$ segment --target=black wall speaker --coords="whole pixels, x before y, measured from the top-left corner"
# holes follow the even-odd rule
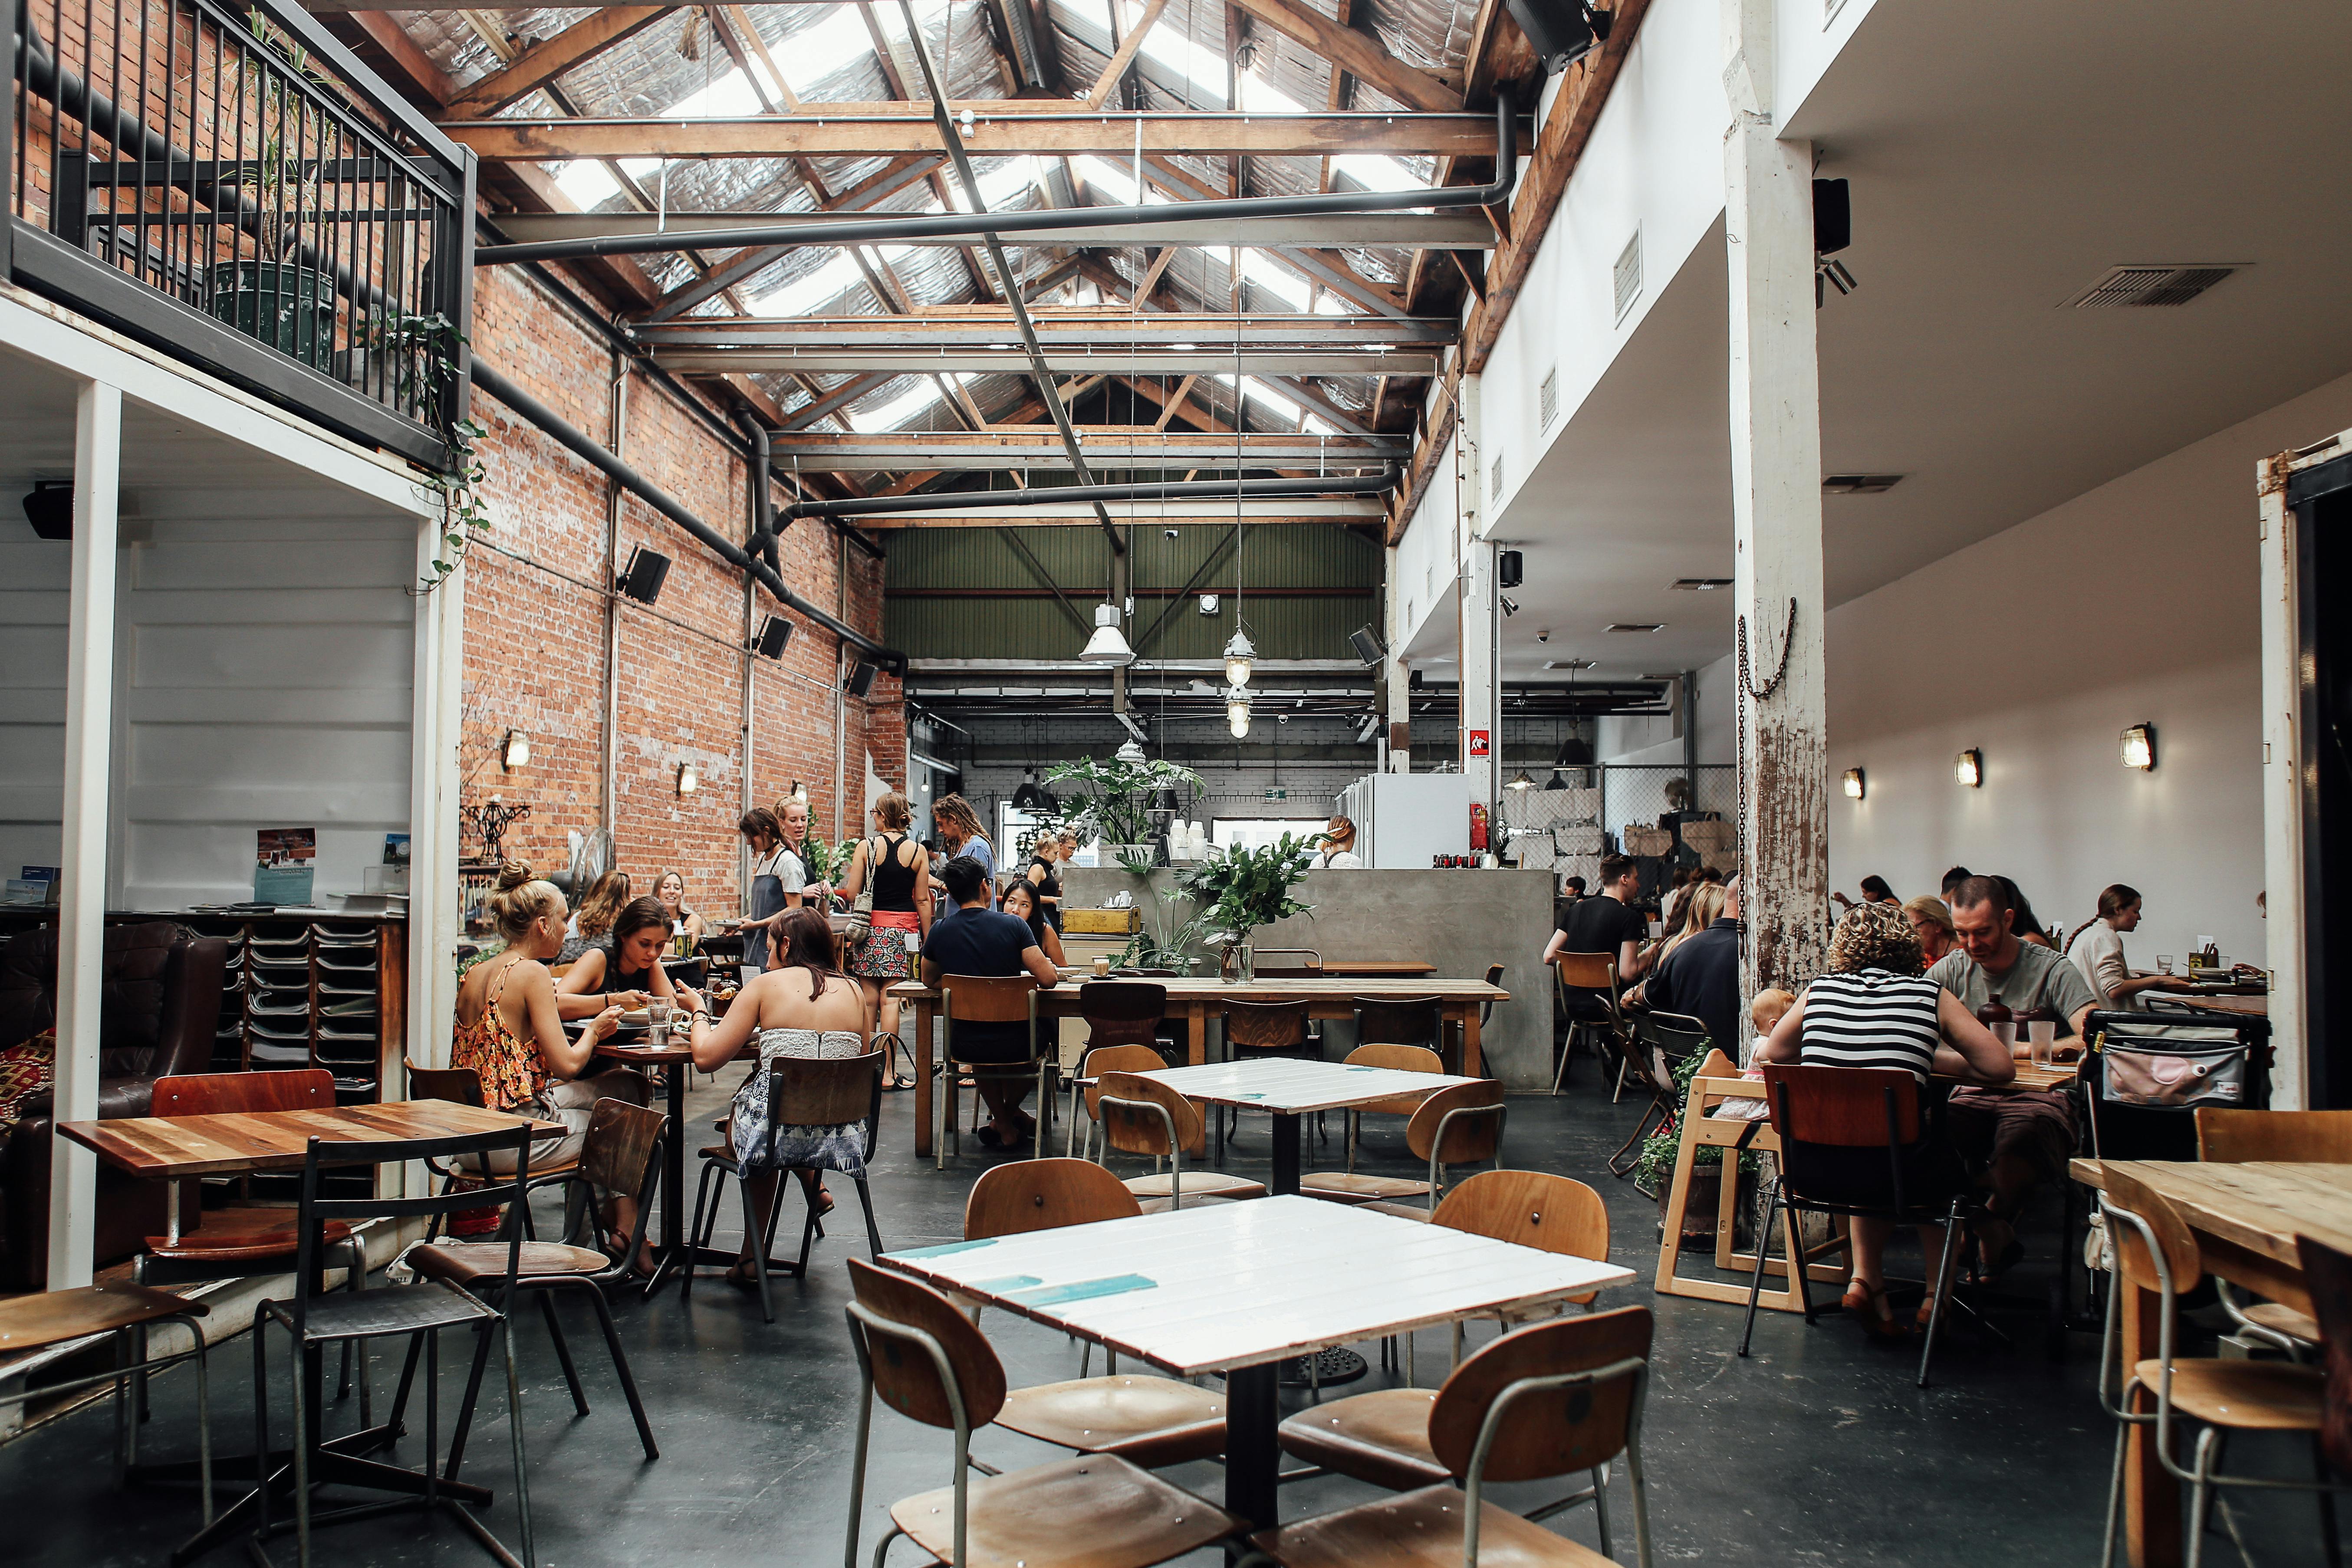
[[[1816,178],[1812,181],[1813,223],[1817,255],[1832,255],[1847,247],[1852,240],[1852,221],[1849,182],[1844,179]]]
[[[649,605],[657,600],[671,563],[670,558],[639,545],[634,551],[625,573],[615,584],[616,591]]]
[[[1497,553],[1497,579],[1499,586],[1506,590],[1519,587],[1523,581],[1523,553],[1517,550],[1504,550]]]
[[[1385,657],[1386,649],[1372,627],[1367,625],[1349,634],[1349,641],[1358,657],[1368,664],[1377,664]]]
[[[878,668],[876,665],[859,659],[845,680],[844,689],[847,695],[862,699],[868,694]]]
[[[1577,0],[1507,0],[1507,9],[1537,52],[1547,76],[1560,73],[1609,36],[1612,14]]]
[[[23,508],[29,524],[39,538],[49,541],[68,541],[72,536],[73,483],[69,480],[36,480],[34,489],[23,498]]]
[[[787,647],[793,630],[792,624],[780,616],[772,615],[765,619],[754,645],[756,653],[771,659],[780,659]]]

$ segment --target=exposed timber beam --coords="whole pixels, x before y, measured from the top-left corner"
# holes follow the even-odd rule
[[[760,373],[832,374],[871,372],[893,374],[1025,374],[1026,358],[1020,349],[943,351],[884,346],[800,349],[786,346],[742,345],[736,346],[656,348],[653,358],[665,368],[680,374]],[[1435,351],[1276,349],[1244,353],[1238,361],[1242,374],[1252,376],[1428,376],[1437,374],[1441,361]],[[1043,356],[1046,367],[1057,374],[1099,374],[1108,363],[1142,376],[1215,375],[1234,371],[1237,360],[1230,350],[1184,352],[1173,350],[1092,351],[1047,349]]]
[[[859,529],[875,532],[906,527],[952,527],[1055,526],[1098,527],[1093,508],[1086,503],[1028,500],[1017,517],[1009,517],[1003,507],[964,513],[948,511],[866,514],[856,519]],[[1318,523],[1378,526],[1386,515],[1385,502],[1380,497],[1306,497],[1244,500],[1240,515],[1250,523]],[[1229,496],[1221,501],[1173,500],[1163,503],[1145,501],[1109,504],[1114,519],[1140,527],[1233,525],[1235,505]]]
[[[1146,154],[1319,155],[1350,153],[1447,157],[1492,155],[1494,119],[1476,113],[1238,114],[1220,112],[1068,114],[1055,100],[997,100],[954,105],[958,115],[970,107],[976,121],[963,140],[973,157],[1095,154],[1131,157],[1139,139]],[[825,105],[826,112],[785,117],[507,119],[448,122],[444,132],[487,162],[659,157],[726,158],[944,155],[944,143],[931,120],[887,102]]]
[[[1066,458],[1053,432],[1041,426],[1032,434],[1013,434],[995,426],[981,431],[909,432],[851,436],[786,434],[772,437],[778,463],[809,472],[898,472],[918,465],[940,468],[1067,471]],[[1090,464],[1106,468],[1229,466],[1236,443],[1232,434],[1155,432],[1150,427],[1078,426]],[[1252,431],[1239,441],[1246,466],[1379,469],[1410,455],[1410,442],[1402,436],[1369,440]]]
[[[1377,214],[1187,222],[1176,206],[1167,221],[1025,231],[1018,238],[1021,246],[1239,246],[1275,250],[1296,250],[1330,266],[1334,247],[1465,249],[1491,248],[1499,243],[1490,225],[1477,213]],[[499,220],[501,228],[519,243],[659,232],[688,233],[784,220],[822,225],[836,209],[808,215],[735,209],[658,215],[629,212],[520,215]],[[919,247],[946,247],[964,243],[951,237],[918,237],[892,243]],[[1396,304],[1392,290],[1357,277],[1363,289],[1381,292],[1384,314]],[[921,160],[909,158],[897,166],[922,172]]]
[[[1087,306],[1073,308],[1038,307],[1033,314],[1041,344],[1112,353],[1134,347],[1215,349],[1239,340],[1252,349],[1451,345],[1458,329],[1442,317],[1404,320],[1261,312],[1156,312],[1139,314],[1121,307]],[[647,325],[639,331],[644,342],[656,347],[757,346],[766,348],[897,347],[949,350],[992,346],[1004,342],[1013,320],[1002,307],[959,306],[929,309],[907,317],[697,317]]]
[[[660,5],[634,5],[602,9],[550,38],[528,47],[505,66],[464,87],[446,107],[446,118],[462,120],[484,118],[538,89],[654,24],[674,7]]]
[[[1082,100],[1088,109],[1098,110],[1104,108],[1135,58],[1149,33],[1160,18],[1170,0],[1150,0],[1143,14],[1118,46],[1094,86]]]
[[[1460,103],[1459,90],[1438,76],[1399,60],[1375,38],[1290,0],[1227,0],[1233,7],[1299,43],[1399,102],[1424,110],[1452,110]]]

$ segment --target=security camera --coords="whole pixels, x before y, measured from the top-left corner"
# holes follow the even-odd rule
[[[1537,640],[1540,643],[1548,643],[1551,634],[1550,628],[1538,630]]]
[[[1163,531],[1164,538],[1171,541],[1177,540],[1180,536],[1180,531],[1174,528],[1168,528]]]
[[[1507,618],[1516,615],[1519,609],[1519,605],[1507,596],[1502,596],[1499,601],[1504,613]]]

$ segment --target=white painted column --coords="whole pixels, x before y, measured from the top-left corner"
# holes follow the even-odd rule
[[[1387,734],[1384,766],[1390,772],[1410,773],[1412,762],[1410,730],[1411,708],[1410,668],[1402,652],[1409,628],[1403,614],[1399,549],[1391,545],[1386,552],[1386,599],[1383,620],[1384,641],[1390,654],[1373,671],[1375,681],[1382,682]]]
[[[455,952],[460,936],[458,910],[460,686],[467,572],[463,563],[431,592],[416,596],[413,678],[406,1055],[424,1066],[445,1067],[452,1037],[456,992]],[[436,517],[419,523],[419,580],[430,576],[430,563],[439,552],[442,521]],[[401,1084],[401,1063],[388,1050],[381,1069],[385,1085]]]
[[[62,823],[55,1114],[58,1121],[94,1120],[98,1111],[104,922],[108,891],[109,805],[115,649],[118,508],[122,405],[119,387],[89,381],[78,395]],[[52,1291],[88,1285],[92,1273],[96,1173],[94,1155],[63,1137],[53,1138],[47,1282]]]
[[[1824,615],[1819,385],[1813,281],[1811,144],[1777,137],[1772,0],[1723,0],[1725,83],[1730,113],[1725,142],[1730,439],[1736,545],[1735,606],[1746,650],[1734,673],[1748,684],[1739,704],[1744,908],[1748,933],[1742,976],[1745,994],[1770,984],[1795,989],[1818,973],[1824,950],[1827,889]]]
[[[2306,933],[2304,887],[2305,869],[2302,783],[2299,757],[2301,685],[2298,565],[2295,515],[2286,506],[2286,485],[2297,464],[2291,456],[2261,458],[2257,466],[2261,538],[2260,611],[2264,837],[2266,967],[2272,972],[2268,1010],[2275,1054],[2271,1094],[2274,1110],[2308,1109],[2310,1039],[2305,1014]]]
[[[1466,374],[1460,378],[1458,523],[1459,566],[1458,640],[1459,708],[1458,758],[1461,770],[1471,778],[1471,799],[1493,810],[1499,783],[1496,769],[1500,751],[1496,652],[1499,616],[1495,579],[1495,550],[1486,538],[1489,507],[1482,422],[1482,376]]]

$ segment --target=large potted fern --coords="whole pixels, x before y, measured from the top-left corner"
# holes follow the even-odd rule
[[[1157,859],[1157,846],[1152,842],[1151,801],[1163,792],[1189,796],[1201,789],[1202,780],[1194,771],[1163,760],[1143,760],[1139,756],[1097,762],[1089,755],[1048,772],[1045,784],[1074,784],[1079,786],[1066,821],[1085,839],[1099,840],[1108,859],[1138,873],[1148,871]]]
[[[1219,946],[1220,978],[1229,983],[1244,983],[1254,977],[1254,949],[1249,940],[1255,930],[1298,913],[1312,916],[1315,907],[1295,899],[1291,893],[1311,866],[1323,835],[1300,836],[1286,833],[1276,842],[1253,850],[1235,846],[1220,857],[1186,872],[1180,886],[1198,901],[1202,923],[1215,933],[1209,940]]]

